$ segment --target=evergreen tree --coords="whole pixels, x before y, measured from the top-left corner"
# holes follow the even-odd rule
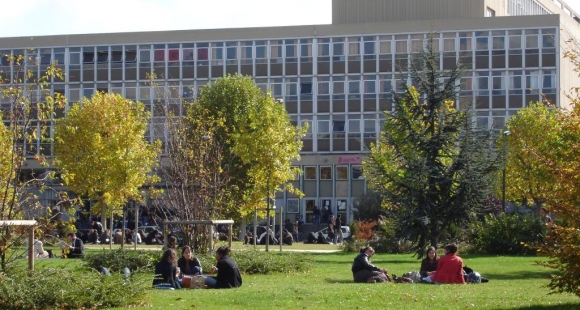
[[[438,246],[441,237],[452,227],[465,227],[482,210],[483,202],[492,188],[492,179],[498,168],[490,132],[476,129],[468,108],[458,110],[458,83],[461,73],[459,67],[449,71],[439,70],[440,55],[434,50],[432,38],[419,58],[411,65],[410,76],[414,86],[407,85],[403,94],[394,94],[394,111],[386,114],[383,131],[377,144],[371,146],[371,153],[364,163],[365,174],[369,182],[369,187],[381,193],[386,206],[399,216],[401,237],[411,241],[415,244],[419,256],[427,246]]]

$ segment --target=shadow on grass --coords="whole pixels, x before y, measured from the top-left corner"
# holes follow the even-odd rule
[[[486,273],[481,275],[487,278],[491,281],[496,280],[506,280],[529,279],[548,279],[550,276],[550,272],[531,272],[522,272],[500,273]]]
[[[577,304],[562,304],[554,305],[530,306],[517,308],[513,308],[511,309],[528,310],[575,310],[580,308],[580,304],[576,303]]]
[[[343,279],[338,279],[326,278],[325,281],[326,283],[330,283],[334,284],[338,283],[343,284],[349,284],[356,283],[351,279],[347,279],[341,278]]]

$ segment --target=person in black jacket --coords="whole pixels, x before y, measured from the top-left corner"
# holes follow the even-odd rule
[[[181,289],[181,284],[177,278],[178,274],[177,268],[177,257],[176,252],[172,249],[165,250],[161,259],[155,266],[155,277],[153,281],[153,285],[162,284],[162,283],[167,284],[176,289]]]
[[[192,252],[190,246],[184,246],[182,249],[182,257],[177,261],[177,265],[180,269],[182,275],[200,275],[202,272],[202,268],[199,259],[195,257],[193,257]]]
[[[436,249],[433,247],[429,247],[426,254],[426,257],[422,260],[420,270],[420,275],[422,279],[432,275],[437,269],[439,258],[438,260]]]
[[[373,256],[375,252],[373,248],[369,246],[361,248],[359,253],[356,258],[355,258],[351,269],[353,274],[354,282],[361,283],[367,282],[371,283],[380,282],[389,282],[389,278],[386,269],[382,269],[372,264],[369,259]]]
[[[223,246],[218,248],[215,255],[217,262],[216,266],[212,266],[212,272],[217,272],[217,275],[214,277],[209,277],[209,276],[205,278],[205,284],[210,288],[229,288],[240,287],[242,284],[242,278],[239,271],[237,264],[229,257],[230,251],[230,247]]]
[[[68,237],[72,244],[69,248],[69,252],[67,255],[68,258],[83,258],[84,256],[84,245],[83,241],[79,238],[78,239],[74,233],[70,233],[69,232]]]

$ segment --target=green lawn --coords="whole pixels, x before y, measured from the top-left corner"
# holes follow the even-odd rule
[[[535,265],[536,257],[499,257],[463,255],[464,263],[489,279],[489,283],[470,285],[393,284],[389,283],[366,284],[354,284],[350,268],[355,253],[304,253],[313,259],[314,264],[308,273],[298,273],[263,275],[243,275],[244,284],[240,289],[220,290],[197,290],[187,289],[171,291],[150,289],[140,305],[120,309],[570,309],[580,309],[580,298],[567,294],[557,294],[549,295],[549,290],[544,286],[549,283],[550,270]],[[410,255],[396,255],[378,254],[372,257],[372,262],[380,267],[386,267],[391,274],[401,275],[406,272],[419,269],[420,262]],[[282,249],[313,250],[331,250],[338,248],[333,245],[311,245],[298,244]],[[37,263],[38,268],[54,264],[75,267],[78,263],[74,260],[53,259]],[[237,250],[249,247],[235,242],[233,248]],[[279,247],[274,246],[270,249],[274,256],[279,254]],[[101,248],[99,245],[89,248]]]
[[[355,254],[333,253],[309,253],[316,263],[308,274],[244,275],[244,285],[239,289],[221,290],[179,290],[173,291],[151,290],[142,306],[131,309],[309,309],[490,309],[580,309],[580,299],[572,295],[548,295],[549,291],[545,286],[548,282],[549,271],[533,264],[536,258],[524,257],[490,257],[464,256],[465,264],[478,271],[484,276],[490,279],[489,283],[474,285],[383,284],[353,284],[350,265]],[[405,272],[418,269],[420,263],[409,255],[379,255],[373,256],[373,263],[379,266],[388,268],[391,274],[401,275]]]

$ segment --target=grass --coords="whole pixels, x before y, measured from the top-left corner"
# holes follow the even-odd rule
[[[171,291],[150,289],[141,304],[133,306],[129,309],[332,309],[531,309],[563,309],[567,310],[580,309],[580,298],[569,294],[549,294],[549,290],[545,286],[549,283],[550,271],[533,263],[540,258],[532,257],[519,257],[462,255],[465,264],[490,279],[489,283],[474,285],[380,284],[353,284],[350,268],[355,253],[304,253],[312,258],[314,265],[308,273],[297,273],[262,275],[243,275],[244,284],[240,289],[218,290],[195,290],[187,289]],[[420,262],[410,255],[396,255],[378,254],[372,257],[372,262],[379,267],[386,267],[390,274],[401,275],[406,272],[418,269]],[[75,260],[55,260],[38,261],[38,268],[54,264],[73,269],[79,263]],[[337,249],[332,245],[311,245],[298,244],[282,249],[321,250]],[[234,251],[249,247],[237,242],[233,244]],[[270,247],[271,255],[278,255],[279,247]],[[130,308],[114,308],[117,310]]]

